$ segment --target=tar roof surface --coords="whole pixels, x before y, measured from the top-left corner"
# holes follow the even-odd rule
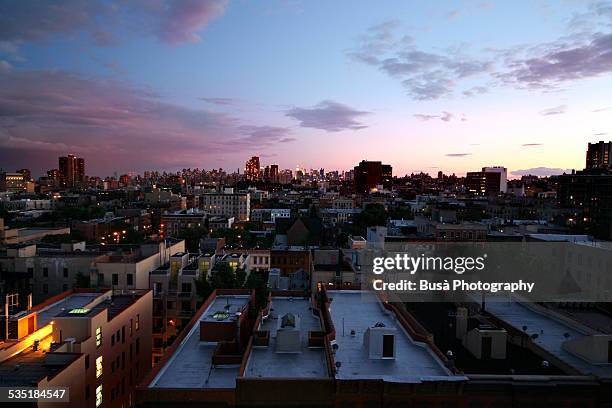
[[[217,296],[212,304],[205,310],[200,319],[196,321],[169,360],[160,370],[149,386],[159,388],[234,388],[239,366],[222,366],[212,367],[212,358],[217,342],[202,342],[199,335],[200,321],[213,320],[212,315],[217,311],[224,311],[229,303],[230,315],[242,309],[249,301],[249,295]]]
[[[503,320],[517,329],[522,331],[523,325],[527,327],[526,332],[531,335],[537,333],[538,337],[533,341],[539,346],[543,348],[555,356],[577,369],[585,375],[592,374],[607,378],[612,377],[612,365],[595,365],[588,362],[563,349],[561,344],[566,341],[565,333],[569,334],[569,339],[576,339],[586,335],[587,333],[553,318],[540,313],[533,307],[527,307],[526,305],[516,302],[488,302],[486,308],[488,312]]]
[[[308,348],[308,331],[321,331],[321,324],[319,318],[311,313],[309,300],[301,298],[273,297],[272,302],[270,317],[261,324],[259,330],[270,330],[270,341],[268,347],[253,347],[244,373],[244,377],[275,378],[314,378],[327,377],[328,374],[324,348]],[[300,323],[301,353],[279,353],[275,352],[276,342],[276,334],[278,322],[287,312],[300,317]]]
[[[56,302],[37,312],[37,325],[39,328],[44,326],[51,322],[55,317],[67,311],[84,307],[103,294],[104,293],[74,293]]]
[[[336,331],[336,339],[338,347],[334,357],[335,362],[341,364],[336,375],[338,379],[382,379],[389,382],[410,383],[416,383],[429,380],[443,381],[456,380],[465,380],[463,376],[453,375],[426,344],[413,341],[396,319],[393,313],[384,309],[374,293],[362,291],[346,291],[329,291],[328,296],[333,299],[330,305],[330,312]],[[380,360],[370,359],[363,344],[363,336],[368,328],[379,322],[383,323],[387,327],[392,327],[398,329],[398,335],[396,341],[396,358]],[[356,336],[350,336],[351,330],[355,330]]]

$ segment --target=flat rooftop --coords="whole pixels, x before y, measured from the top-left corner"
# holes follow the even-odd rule
[[[465,380],[464,376],[454,375],[445,367],[443,363],[426,344],[414,341],[403,328],[393,313],[384,308],[375,293],[366,291],[343,291],[328,291],[328,296],[333,299],[330,305],[330,313],[336,332],[336,340],[338,347],[334,357],[335,362],[342,363],[336,375],[337,379],[382,379],[389,382],[408,383],[417,383],[429,380],[442,381]],[[377,323],[383,323],[385,327],[396,328],[398,332],[395,345],[396,355],[395,359],[370,359],[363,343],[364,334],[368,328],[372,327]],[[354,337],[349,333],[353,330],[357,333]]]
[[[237,365],[212,367],[212,358],[217,342],[204,342],[199,340],[200,321],[210,321],[217,320],[212,315],[218,311],[227,311],[232,317],[249,302],[250,295],[219,295],[214,300],[190,329],[188,333],[167,362],[160,370],[148,387],[153,388],[234,388],[239,369]]]
[[[66,312],[71,310],[83,308],[104,294],[100,292],[94,293],[73,293],[42,309],[37,312],[37,325],[39,328],[48,324],[56,317]]]
[[[486,304],[487,311],[520,331],[525,325],[527,334],[539,334],[533,342],[558,358],[586,375],[592,374],[603,377],[612,377],[612,365],[595,365],[563,349],[561,344],[566,340],[565,333],[569,334],[570,339],[582,337],[592,333],[578,329],[578,323],[574,326],[540,313],[534,308],[528,307],[520,303],[512,301],[493,301]]]
[[[272,301],[271,310],[268,318],[261,323],[259,330],[270,331],[269,345],[253,347],[244,373],[244,377],[271,378],[315,378],[328,377],[328,372],[324,348],[308,348],[308,337],[309,331],[322,331],[321,324],[319,317],[315,316],[310,308],[311,304],[308,298],[273,297]],[[300,330],[301,352],[276,352],[276,334],[279,320],[289,312],[300,319]]]
[[[36,386],[40,381],[46,377],[52,377],[74,361],[80,355],[76,353],[64,353],[55,356],[55,364],[51,365],[47,364],[45,360],[46,352],[50,348],[52,337],[48,336],[40,341],[39,348],[36,352],[30,347],[4,362],[0,363],[0,386]]]

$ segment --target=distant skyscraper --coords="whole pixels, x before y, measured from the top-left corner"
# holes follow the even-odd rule
[[[261,179],[260,170],[260,164],[258,156],[253,156],[246,162],[245,167],[245,179],[248,181],[257,181]]]
[[[612,142],[606,142],[600,141],[597,143],[588,143],[588,149],[586,155],[586,164],[585,169],[610,168],[610,157],[612,154]]]
[[[379,161],[367,161],[363,160],[354,169],[354,183],[356,191],[360,193],[367,193],[381,184],[385,189],[390,189],[392,185],[392,168],[390,165],[386,165]]]
[[[69,188],[74,187],[83,183],[85,176],[85,162],[83,158],[78,158],[74,155],[71,154],[67,156],[59,157],[59,166],[60,186]]]
[[[279,181],[279,168],[277,164],[272,164],[270,167],[270,181],[274,183],[278,183]]]

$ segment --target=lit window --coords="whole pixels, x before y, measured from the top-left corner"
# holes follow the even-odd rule
[[[99,407],[102,403],[102,385],[99,385],[96,389],[96,407]]]
[[[139,314],[137,314],[135,322],[135,330],[138,331],[139,329]]]
[[[96,358],[96,378],[98,378],[102,375],[103,367],[103,358],[104,357],[100,356]]]
[[[102,332],[101,327],[97,327],[96,330],[96,337],[95,335],[96,341],[96,347],[97,347],[101,346],[102,342]]]

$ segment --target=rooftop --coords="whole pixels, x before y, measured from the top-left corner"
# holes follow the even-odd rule
[[[217,343],[200,341],[199,331],[201,321],[219,320],[212,316],[217,312],[227,310],[230,316],[234,316],[236,312],[241,310],[249,301],[249,295],[220,295],[215,298],[199,319],[191,328],[167,362],[160,370],[149,386],[153,388],[234,388],[239,369],[238,365],[212,367],[212,359]]]
[[[56,317],[71,310],[80,309],[84,308],[99,297],[104,294],[100,292],[94,293],[73,293],[42,309],[37,312],[37,324],[39,328],[48,324]]]
[[[564,362],[575,368],[585,375],[592,374],[604,377],[612,377],[612,365],[595,365],[563,349],[562,344],[568,339],[575,339],[594,333],[587,328],[581,329],[579,324],[571,324],[555,318],[553,314],[546,315],[540,310],[541,306],[537,305],[528,306],[525,304],[512,301],[492,301],[487,303],[487,311],[520,331],[526,325],[528,334],[535,334],[539,335],[532,341],[539,346]]]
[[[75,353],[54,353],[53,364],[49,364],[46,360],[47,351],[50,347],[52,339],[50,335],[45,338],[40,340],[39,348],[36,352],[30,347],[13,357],[5,361],[0,364],[0,386],[35,386],[44,378],[53,376],[75,360],[80,355]]]
[[[405,331],[392,312],[385,309],[374,293],[365,291],[344,291],[328,291],[328,296],[333,300],[330,305],[330,314],[336,330],[336,340],[338,347],[334,357],[335,362],[341,364],[336,375],[337,379],[382,379],[389,382],[416,383],[429,380],[443,381],[464,380],[466,377],[453,375],[427,345],[423,343],[415,342]],[[364,335],[367,329],[378,323],[382,323],[386,328],[395,328],[398,333],[395,346],[396,354],[395,359],[370,359],[363,343]],[[356,336],[349,334],[354,329]]]
[[[314,315],[310,307],[310,300],[301,298],[273,297],[269,317],[261,323],[259,330],[270,332],[269,346],[253,346],[244,374],[245,377],[274,378],[311,378],[328,377],[328,372],[324,348],[308,348],[308,337],[309,331],[322,331],[319,318]],[[279,320],[288,313],[299,318],[299,324],[301,349],[299,352],[276,352],[276,345],[277,333]]]

